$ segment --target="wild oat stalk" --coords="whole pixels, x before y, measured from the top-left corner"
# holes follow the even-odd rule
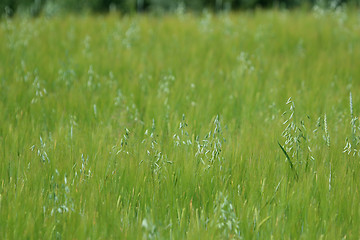
[[[241,239],[240,229],[239,224],[240,222],[237,217],[233,206],[231,202],[226,195],[221,192],[218,193],[214,202],[215,207],[214,208],[214,217],[211,222],[211,225],[217,228],[220,232],[221,237],[227,239]]]
[[[183,114],[182,117],[182,119],[179,125],[178,131],[173,135],[173,139],[176,146],[185,145],[191,145],[193,144],[187,129],[188,127],[188,125],[185,119],[185,114]]]
[[[287,101],[286,105],[290,105],[288,112],[284,112],[283,115],[290,115],[283,123],[283,125],[287,125],[282,133],[282,135],[285,139],[284,149],[290,157],[291,156],[294,160],[294,165],[304,163],[308,164],[309,159],[314,160],[311,154],[311,149],[309,145],[309,138],[305,124],[303,120],[298,121],[297,116],[295,109],[295,104],[290,97]]]
[[[351,119],[350,123],[351,127],[351,134],[350,138],[352,139],[346,138],[345,140],[346,144],[344,148],[343,152],[348,154],[348,155],[352,154],[354,156],[357,154],[359,154],[359,151],[358,146],[360,142],[360,136],[357,135],[357,130],[360,129],[359,123],[359,119],[358,118],[354,116],[353,103],[352,95],[350,91],[349,103],[350,105],[350,111]]]
[[[225,138],[223,137],[221,125],[219,116],[217,115],[214,120],[214,130],[212,131],[210,130],[203,140],[199,140],[198,136],[196,140],[196,141],[198,149],[195,155],[195,157],[199,158],[201,162],[209,168],[214,165],[214,164],[217,159],[220,166],[220,169],[222,169],[222,162],[223,158],[221,154],[222,150],[222,145],[225,141]]]
[[[325,113],[324,118],[324,135],[323,137],[327,146],[330,147],[330,136],[328,130],[327,117]]]

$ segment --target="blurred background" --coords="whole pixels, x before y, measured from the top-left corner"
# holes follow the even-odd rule
[[[360,4],[360,0],[0,0],[0,15],[5,16],[13,16],[14,14],[36,16],[41,14],[52,15],[69,12],[85,12],[104,13],[112,11],[118,11],[124,14],[142,12],[152,12],[159,13],[179,11],[201,11],[205,9],[211,10],[215,12],[221,11],[238,10],[261,8],[293,8],[297,7],[308,8],[312,8],[314,5],[326,8],[335,8],[340,5],[345,4],[358,7]]]

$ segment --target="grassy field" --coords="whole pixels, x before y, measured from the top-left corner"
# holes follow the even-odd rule
[[[316,9],[310,12],[296,11],[260,11],[213,15],[205,12],[199,15],[177,14],[160,16],[144,15],[118,17],[115,13],[107,16],[94,15],[1,19],[0,27],[0,239],[300,239],[356,239],[360,234],[360,122],[360,14],[354,10],[327,11]]]

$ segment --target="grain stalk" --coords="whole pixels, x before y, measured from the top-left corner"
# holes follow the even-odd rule
[[[357,155],[359,156],[360,154],[358,146],[360,143],[360,135],[357,134],[357,130],[360,130],[359,121],[359,119],[358,118],[354,116],[353,101],[352,95],[350,91],[349,101],[350,107],[350,113],[351,119],[350,123],[351,127],[351,135],[345,139],[346,144],[344,148],[343,152],[353,156]]]
[[[308,166],[310,160],[314,160],[314,159],[311,153],[311,149],[309,145],[310,138],[307,133],[307,129],[305,126],[305,120],[297,120],[297,114],[295,110],[295,104],[290,97],[286,104],[290,106],[288,112],[284,112],[283,115],[290,115],[283,123],[283,125],[287,125],[281,135],[285,138],[285,143],[283,147],[279,142],[279,145],[285,154],[286,158],[290,163],[291,159],[293,160],[290,165],[293,170],[296,165],[300,165],[305,163],[306,167]]]
[[[231,202],[226,195],[221,192],[216,195],[214,211],[214,216],[209,225],[215,226],[220,232],[221,238],[226,239],[241,239],[241,237],[238,217],[236,215],[235,210]]]
[[[225,138],[223,137],[221,125],[219,116],[217,115],[214,120],[214,130],[212,131],[210,130],[206,135],[203,140],[199,140],[198,136],[196,140],[198,150],[197,151],[195,155],[200,161],[202,163],[207,167],[205,168],[209,168],[214,165],[216,160],[218,161],[221,170],[222,166],[223,158],[221,154],[223,146],[221,145],[225,142]]]

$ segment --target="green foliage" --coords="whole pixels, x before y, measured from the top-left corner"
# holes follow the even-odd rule
[[[34,19],[20,14],[0,20],[0,239],[289,239],[356,239],[360,234],[360,158],[360,124],[359,119],[360,97],[360,43],[358,11],[346,7],[326,8],[317,7],[310,11],[292,10],[256,10],[247,12],[214,14],[210,11],[193,14],[177,10],[175,14],[155,15],[79,14],[56,16],[57,6],[45,2],[44,15]]]

